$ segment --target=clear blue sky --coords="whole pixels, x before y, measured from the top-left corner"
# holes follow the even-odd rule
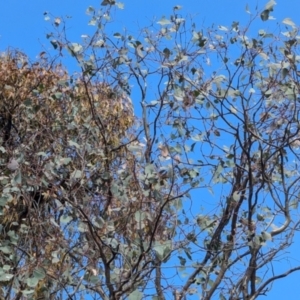
[[[44,12],[48,12],[57,17],[64,16],[72,16],[68,23],[68,28],[69,38],[75,42],[80,40],[81,34],[85,34],[90,28],[87,26],[88,18],[85,14],[86,8],[90,5],[97,7],[101,1],[90,0],[86,1],[72,0],[31,0],[27,1],[13,0],[2,0],[0,3],[0,51],[4,51],[7,47],[17,48],[23,51],[33,58],[45,47],[50,50],[52,47],[45,36],[51,29],[50,23],[44,20]],[[149,24],[155,18],[160,19],[163,15],[170,16],[173,6],[178,5],[183,6],[183,10],[179,12],[184,16],[190,14],[195,16],[195,20],[198,25],[203,24],[207,27],[214,23],[218,25],[229,25],[234,21],[239,21],[244,24],[247,20],[248,16],[245,12],[246,3],[248,2],[250,10],[254,10],[255,6],[263,8],[267,1],[239,0],[140,0],[119,0],[125,4],[125,10],[118,13],[114,26],[119,32],[123,28],[138,32],[138,29]],[[295,300],[300,299],[300,274],[296,273],[275,283],[273,290],[265,299],[284,299]],[[275,22],[259,23],[254,26],[262,26],[256,29],[262,29],[274,25],[278,22],[287,17],[291,18],[297,25],[300,25],[300,0],[277,0],[277,5],[273,14],[276,18]],[[294,245],[300,249],[300,242]],[[73,70],[74,66],[71,65],[68,67]]]
[[[89,0],[90,1],[68,0],[50,0],[52,1],[38,0],[23,1],[15,0],[0,1],[0,49],[3,50],[9,46],[19,48],[27,53],[31,56],[37,55],[41,49],[42,44],[50,48],[49,43],[45,40],[45,35],[51,28],[50,24],[44,21],[43,13],[47,11],[56,16],[73,16],[69,23],[68,31],[71,37],[78,40],[88,29],[87,24],[88,18],[85,14],[86,8],[90,5],[97,7],[101,1]],[[116,26],[120,28],[125,27],[133,30],[138,27],[149,24],[154,17],[159,18],[164,15],[169,16],[173,6],[178,4],[183,6],[183,10],[179,11],[184,15],[189,14],[195,15],[198,24],[203,24],[207,27],[213,23],[219,25],[229,25],[234,21],[246,21],[247,15],[245,12],[246,0],[213,0],[209,1],[199,0],[164,0],[126,0],[121,2],[125,3],[125,10],[118,15]],[[300,5],[298,0],[279,0],[274,14],[279,22],[286,17],[291,17],[297,24],[297,18],[300,24],[299,10]],[[267,1],[257,0],[259,1],[248,0],[250,10],[256,6],[263,7]],[[265,23],[261,26],[271,26]]]

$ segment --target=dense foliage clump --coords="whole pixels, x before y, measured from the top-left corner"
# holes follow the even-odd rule
[[[7,51],[0,56],[0,266],[1,299],[166,299],[180,300],[195,297],[207,300],[215,298],[253,300],[267,293],[272,283],[300,269],[300,265],[290,263],[285,270],[278,269],[280,260],[287,260],[293,255],[288,253],[299,230],[298,202],[300,189],[299,162],[299,38],[297,26],[288,18],[283,20],[284,33],[278,36],[263,29],[253,33],[250,25],[260,19],[267,22],[276,2],[270,1],[263,10],[254,12],[246,26],[234,21],[231,26],[213,26],[205,31],[178,15],[179,6],[174,6],[174,14],[168,19],[164,17],[154,25],[141,31],[137,38],[124,32],[108,33],[113,9],[122,5],[113,1],[103,1],[101,11],[89,6],[87,12],[91,18],[89,24],[96,28],[93,36],[84,35],[82,44],[70,42],[67,37],[63,19],[53,18],[54,32],[47,35],[60,58],[68,51],[81,71],[70,75],[64,67],[43,51],[33,63],[23,52]]]

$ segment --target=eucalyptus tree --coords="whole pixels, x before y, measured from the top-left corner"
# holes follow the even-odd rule
[[[241,25],[236,21],[227,27],[221,24],[207,28],[197,27],[193,19],[179,17],[180,6],[175,6],[170,18],[163,18],[140,31],[136,38],[125,31],[111,32],[113,10],[123,8],[123,4],[104,0],[100,9],[88,8],[89,24],[96,27],[93,35],[82,34],[83,43],[72,43],[67,35],[63,18],[47,16],[55,28],[47,36],[59,55],[69,52],[81,70],[71,76],[63,66],[51,61],[43,51],[38,61],[32,62],[21,52],[6,53],[0,60],[1,120],[2,132],[1,139],[1,274],[2,297],[6,299],[185,299],[254,299],[266,294],[277,280],[299,270],[300,265],[291,263],[280,269],[278,261],[288,259],[299,229],[298,198],[300,188],[298,167],[299,155],[299,72],[297,68],[300,58],[298,28],[288,17],[272,32],[261,29],[256,33],[251,26],[260,20],[269,22],[275,1],[268,2],[263,10],[252,13],[246,8],[250,18],[247,24]]]

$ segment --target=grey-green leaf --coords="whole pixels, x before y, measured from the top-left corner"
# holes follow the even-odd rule
[[[262,21],[267,21],[269,19],[269,15],[270,11],[266,9],[266,10],[263,11],[260,16],[261,16]]]
[[[130,300],[141,300],[143,298],[143,294],[138,290],[136,290],[130,294],[128,298]]]

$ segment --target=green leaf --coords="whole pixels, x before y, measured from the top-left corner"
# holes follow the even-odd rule
[[[262,29],[261,28],[258,32],[259,36],[265,36],[266,35],[266,31]]]
[[[54,48],[55,49],[59,48],[58,47],[58,42],[55,40],[51,40],[50,42]]]
[[[166,258],[171,251],[171,241],[160,242],[156,241],[158,242],[155,242],[153,249],[156,253],[158,257],[158,258],[162,260]]]
[[[185,266],[186,262],[186,259],[180,256],[178,256],[179,260],[180,260],[180,264],[181,266]]]
[[[128,297],[129,300],[141,300],[143,298],[143,294],[138,290],[135,290],[135,291],[131,293]]]
[[[33,288],[36,287],[37,283],[38,285],[39,279],[36,277],[30,277],[32,278],[28,278],[26,281],[28,286]]]
[[[35,269],[33,273],[33,277],[39,280],[41,280],[45,278],[46,274],[43,268],[38,268],[36,269]]]
[[[272,11],[274,6],[277,4],[274,0],[271,0],[266,4],[265,9],[268,10]]]
[[[290,26],[294,28],[296,27],[295,23],[289,18],[285,18],[282,22],[282,23]]]
[[[272,235],[269,233],[265,231],[264,230],[261,234],[262,238],[266,241],[268,240],[272,240]]]
[[[111,5],[115,5],[115,0],[105,0],[103,1],[102,1],[101,5],[104,6]]]
[[[68,157],[69,158],[62,158],[59,160],[60,164],[64,165],[68,165],[71,161],[72,159]]]
[[[219,30],[224,31],[228,31],[228,28],[224,26],[219,25],[219,27],[218,25]]]
[[[261,13],[260,17],[261,16],[262,21],[267,21],[269,19],[269,15],[270,11],[269,10],[265,10]]]
[[[135,153],[133,152],[138,152],[142,151],[143,147],[139,144],[131,144],[127,146],[127,148],[129,151]]]
[[[142,53],[143,48],[142,44],[138,45],[136,47],[136,53],[139,57],[143,58],[144,56],[143,51]]]
[[[100,278],[97,276],[92,275],[92,276],[89,277],[89,282],[94,285],[98,285],[101,284]]]
[[[168,60],[169,56],[170,58],[171,52],[168,48],[164,48],[163,52],[166,59],[167,58]]]
[[[82,171],[78,170],[74,170],[71,175],[71,178],[78,179],[82,178],[83,174],[82,175]]]
[[[11,266],[7,265],[3,265],[2,270],[7,271],[9,271],[11,268]]]
[[[6,151],[4,147],[2,146],[0,146],[0,152],[2,153],[6,153]]]
[[[102,229],[105,224],[105,222],[103,218],[99,216],[100,217],[96,217],[93,221],[92,224],[96,227]]]
[[[220,131],[216,129],[215,128],[214,133],[218,138],[220,135]]]
[[[24,289],[26,290],[22,290],[22,294],[25,295],[30,295],[34,293],[36,291],[34,289],[30,290],[28,289]]]
[[[299,201],[296,199],[290,202],[290,207],[293,209],[297,209],[299,204]]]
[[[112,35],[116,38],[122,38],[122,35],[119,33],[115,33]]]
[[[55,26],[59,26],[61,22],[61,19],[59,18],[55,18],[54,22]]]
[[[147,164],[145,167],[145,173],[148,178],[152,178],[153,176],[154,173],[155,175],[155,169],[153,164]],[[155,176],[156,178],[156,175]]]
[[[124,9],[124,3],[118,2],[115,4],[119,9]]]
[[[52,258],[53,257],[51,261],[53,262],[51,263],[58,263],[60,261],[59,256],[59,252],[57,251],[53,251],[51,254]]]
[[[222,300],[226,300],[225,296],[221,293],[220,294],[219,299]]]
[[[178,10],[182,9],[182,6],[178,5],[177,5],[173,7],[174,10]]]
[[[91,19],[88,23],[89,26],[95,26],[97,23],[97,19],[94,17],[92,18]]]
[[[83,48],[82,45],[81,45],[77,43],[73,43],[69,46],[70,48],[70,49],[74,54],[78,54],[78,53],[82,52]]]
[[[69,146],[73,147],[73,145],[76,149],[80,149],[80,145],[77,143],[71,140],[68,141]]]
[[[245,10],[249,15],[251,13],[249,9],[249,7],[247,3],[246,6]]]
[[[241,196],[239,191],[236,191],[234,192],[232,197],[235,202],[238,202],[239,201]]]
[[[86,14],[90,14],[94,12],[95,11],[94,7],[90,6],[89,6],[86,11]]]
[[[105,42],[103,42],[105,41],[101,39],[97,41],[96,41],[93,46],[95,47],[99,47],[100,48],[104,47]]]
[[[0,251],[4,253],[5,254],[9,254],[13,253],[12,249],[8,246],[2,246],[1,248],[0,246]]]
[[[15,175],[14,179],[13,179],[15,184],[20,185],[22,184],[22,175],[20,171]]]
[[[159,102],[156,100],[151,101],[148,105],[147,103],[147,107],[155,107]]]
[[[186,249],[184,249],[185,254],[187,255],[188,259],[192,261],[193,260],[191,254],[189,253],[191,252]]]
[[[47,154],[44,152],[39,152],[35,155],[40,156],[47,157]]]
[[[162,26],[171,24],[171,21],[167,19],[164,17],[163,16],[161,20],[156,23],[159,24]]]
[[[287,68],[283,68],[282,71],[282,79],[286,79],[284,78],[289,74],[289,70]]]
[[[264,221],[264,219],[265,219],[263,215],[259,214],[257,214],[257,220],[260,221]]]
[[[87,225],[85,223],[81,222],[79,222],[78,227],[78,231],[81,232],[87,232],[88,230]]]
[[[4,274],[0,276],[0,282],[5,282],[10,280],[15,276],[12,274]]]
[[[73,217],[69,215],[65,214],[63,214],[60,218],[60,222],[64,223],[68,223],[73,220]]]
[[[143,222],[146,218],[146,216],[144,212],[142,211],[136,211],[134,215],[135,219],[137,223],[142,222],[143,224]]]

